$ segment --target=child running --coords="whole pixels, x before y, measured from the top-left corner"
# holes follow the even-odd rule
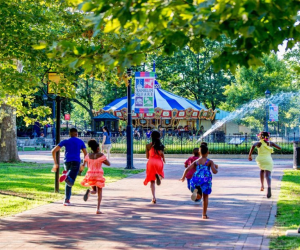
[[[194,156],[189,157],[186,161],[185,164],[185,168],[189,167],[193,162],[199,159],[200,155],[199,148],[194,148],[193,151]],[[192,177],[196,170],[197,169],[192,168],[187,174],[186,176],[187,182],[187,186],[190,191],[190,181]],[[207,146],[207,144],[206,142],[202,142],[201,145],[203,145]],[[194,201],[199,201],[197,200],[196,200]]]
[[[193,156],[189,157],[185,162],[184,164],[185,168],[189,167],[190,165],[200,157],[199,148],[194,148],[193,151]],[[188,189],[190,190],[190,181],[192,177],[196,170],[197,169],[192,168],[187,174],[186,176],[187,184]]]
[[[249,161],[252,161],[252,154],[256,146],[258,151],[258,156],[256,157],[256,161],[260,169],[261,191],[264,191],[264,177],[265,175],[266,179],[268,187],[267,194],[267,198],[270,198],[272,194],[271,193],[271,173],[273,169],[273,161],[271,155],[274,151],[272,147],[274,147],[280,150],[281,149],[278,145],[274,143],[269,141],[270,134],[267,132],[263,132],[259,133],[260,141],[255,143],[251,148],[249,154],[249,158],[248,156]]]
[[[147,185],[149,181],[150,182],[151,182],[150,188],[151,188],[152,195],[153,197],[151,202],[156,205],[155,188],[155,179],[157,185],[161,185],[161,179],[164,178],[164,174],[163,167],[165,162],[164,153],[164,145],[161,143],[160,138],[160,133],[157,131],[153,131],[151,135],[152,141],[152,142],[146,145],[146,156],[148,160],[146,170],[146,177],[144,181],[144,185]]]
[[[97,209],[96,214],[103,214],[100,210],[100,205],[102,198],[102,189],[105,185],[105,179],[103,176],[104,173],[102,167],[102,163],[110,167],[110,163],[106,158],[104,154],[100,152],[99,144],[93,139],[92,139],[88,141],[88,146],[92,149],[93,153],[91,153],[87,154],[84,160],[83,167],[84,167],[86,162],[88,165],[88,170],[85,177],[84,178],[81,183],[82,186],[88,187],[92,187],[93,190],[88,189],[85,194],[83,200],[87,201],[89,196],[89,192],[93,194],[98,193],[98,198]]]
[[[201,199],[203,193],[203,204],[202,219],[208,219],[207,213],[208,203],[208,197],[211,192],[212,183],[212,179],[211,170],[215,174],[219,173],[217,167],[213,161],[209,160],[207,157],[209,153],[207,145],[200,145],[200,151],[201,157],[190,165],[188,168],[186,168],[181,179],[182,183],[184,181],[188,172],[192,169],[196,170],[191,179],[190,182],[191,191],[193,192],[191,198],[194,202],[197,199]]]

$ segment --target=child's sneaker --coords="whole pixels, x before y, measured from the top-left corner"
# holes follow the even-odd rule
[[[59,179],[60,183],[61,182],[65,181],[68,175],[68,171],[64,170],[62,173],[61,177]]]
[[[90,189],[88,189],[85,194],[83,198],[84,201],[87,201],[89,197]]]
[[[268,187],[267,196],[267,198],[270,198],[271,196],[271,187]]]
[[[156,179],[156,184],[159,186],[161,183],[161,176],[160,176],[157,174],[155,175]]]
[[[71,205],[70,200],[65,200],[63,204],[65,206],[71,206],[72,204]]]
[[[198,189],[195,188],[191,196],[191,200],[195,201],[197,198],[198,193]]]

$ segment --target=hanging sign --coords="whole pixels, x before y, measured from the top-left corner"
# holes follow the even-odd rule
[[[274,104],[269,104],[269,121],[273,122],[277,122],[278,120],[278,105]]]
[[[135,113],[154,113],[154,94],[155,76],[155,72],[136,72],[135,75],[135,98],[134,102],[135,108]]]
[[[66,121],[69,121],[70,119],[70,114],[65,114],[64,118],[65,118]]]

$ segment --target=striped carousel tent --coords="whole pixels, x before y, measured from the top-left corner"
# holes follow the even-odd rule
[[[210,120],[214,119],[216,112],[210,109],[207,110],[203,105],[199,105],[195,102],[162,89],[157,81],[155,81],[154,100],[154,113],[134,113],[135,107],[134,103],[135,99],[134,95],[131,96],[132,106],[132,121],[134,126],[140,126],[144,128],[157,128],[161,126],[167,129],[187,126],[194,129],[199,120]],[[106,113],[110,113],[122,120],[127,120],[127,97],[123,97],[115,100],[95,113],[95,115]],[[96,126],[96,130],[102,126],[101,124]]]
[[[160,109],[171,111],[175,109],[179,111],[184,110],[186,110],[190,108],[194,110],[201,111],[199,110],[206,109],[201,105],[199,105],[192,101],[188,99],[179,96],[167,91],[160,88],[160,86],[157,81],[155,81],[154,108],[162,108]],[[127,108],[127,97],[125,97],[117,99],[103,108],[104,111],[119,111],[123,109],[123,108]],[[132,95],[132,110],[134,110],[134,99],[135,101],[134,95]]]

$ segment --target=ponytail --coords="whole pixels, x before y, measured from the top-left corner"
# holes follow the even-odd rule
[[[152,141],[152,145],[155,151],[157,152],[161,150],[162,151],[164,151],[164,147],[165,148],[163,144],[161,143],[160,138],[160,133],[157,131],[153,131],[151,135]]]

